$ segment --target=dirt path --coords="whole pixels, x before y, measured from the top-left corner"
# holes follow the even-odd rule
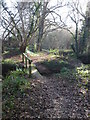
[[[87,118],[89,110],[89,105],[87,99],[84,97],[83,96],[79,91],[78,87],[77,86],[77,82],[72,83],[72,82],[65,80],[64,80],[60,77],[55,77],[54,75],[49,77],[44,77],[40,78],[39,76],[39,78],[41,85],[40,96],[44,102],[43,114],[42,112],[41,117],[44,116],[42,117],[49,118]],[[36,76],[38,77],[37,74]]]
[[[88,120],[88,117],[90,117],[90,113],[89,96],[89,91],[88,93],[84,95],[80,92],[80,88],[78,88],[76,80],[73,80],[65,79],[60,76],[52,75],[48,77],[42,76],[40,75],[38,71],[37,71],[33,73],[33,77],[31,78],[30,79],[30,87],[21,98],[20,95],[17,97],[15,109],[17,110],[12,113],[12,114],[15,118],[20,119],[33,118],[42,118],[42,119],[43,120],[43,118],[50,118],[50,119],[55,118],[63,118],[61,119],[68,118],[75,118],[75,119],[79,118],[83,119],[84,118],[87,120]],[[33,63],[34,63],[40,60],[47,59],[48,57],[43,56],[42,58],[42,55],[40,59],[40,57],[32,57]],[[71,63],[78,65],[75,63],[71,61]],[[17,57],[16,57],[12,59],[15,59],[15,61]]]

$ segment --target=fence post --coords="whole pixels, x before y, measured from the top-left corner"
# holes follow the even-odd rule
[[[24,64],[24,54],[22,52],[22,61]]]
[[[29,59],[29,78],[31,75],[31,61]]]
[[[27,58],[25,56],[25,65],[26,63],[25,67],[27,68]]]

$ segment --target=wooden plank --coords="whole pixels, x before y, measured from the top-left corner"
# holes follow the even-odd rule
[[[27,69],[27,65],[29,61],[29,77],[31,77],[31,64],[32,60],[27,56],[28,55],[24,53],[22,54],[23,58],[22,56],[23,60],[23,64],[24,62],[24,57],[25,59],[25,66]],[[27,61],[28,61],[28,62],[27,63]]]
[[[23,53],[23,54],[27,59],[31,61],[31,59],[26,55],[28,54]]]

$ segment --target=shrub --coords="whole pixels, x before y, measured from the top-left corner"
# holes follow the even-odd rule
[[[73,80],[77,79],[76,74],[76,73],[75,69],[72,69],[72,70],[68,68],[64,67],[63,67],[60,72],[60,75],[65,78],[69,80]]]
[[[30,88],[30,83],[27,79],[26,80],[22,71],[12,71],[14,72],[10,72],[12,73],[4,79],[2,87],[2,94],[3,92],[2,97],[3,104],[2,105],[3,115],[6,115],[7,117],[8,110],[10,114],[10,110],[12,113],[12,109],[13,110],[15,106],[15,102],[17,98],[21,96],[22,97],[24,93],[24,91],[28,88]]]

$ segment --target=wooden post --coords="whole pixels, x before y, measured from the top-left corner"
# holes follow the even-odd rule
[[[24,56],[22,52],[22,61],[24,64]]]
[[[29,63],[29,77],[31,77],[31,63],[32,61],[30,60],[30,58],[28,58],[28,56],[25,53],[22,54],[22,62],[24,63],[25,62],[25,67],[27,68],[28,67],[28,63]],[[24,59],[25,58],[25,60]],[[27,63],[27,62],[29,62]]]
[[[25,57],[25,65],[26,63],[25,67],[27,68],[27,57]]]
[[[31,75],[31,61],[29,59],[29,78]]]

